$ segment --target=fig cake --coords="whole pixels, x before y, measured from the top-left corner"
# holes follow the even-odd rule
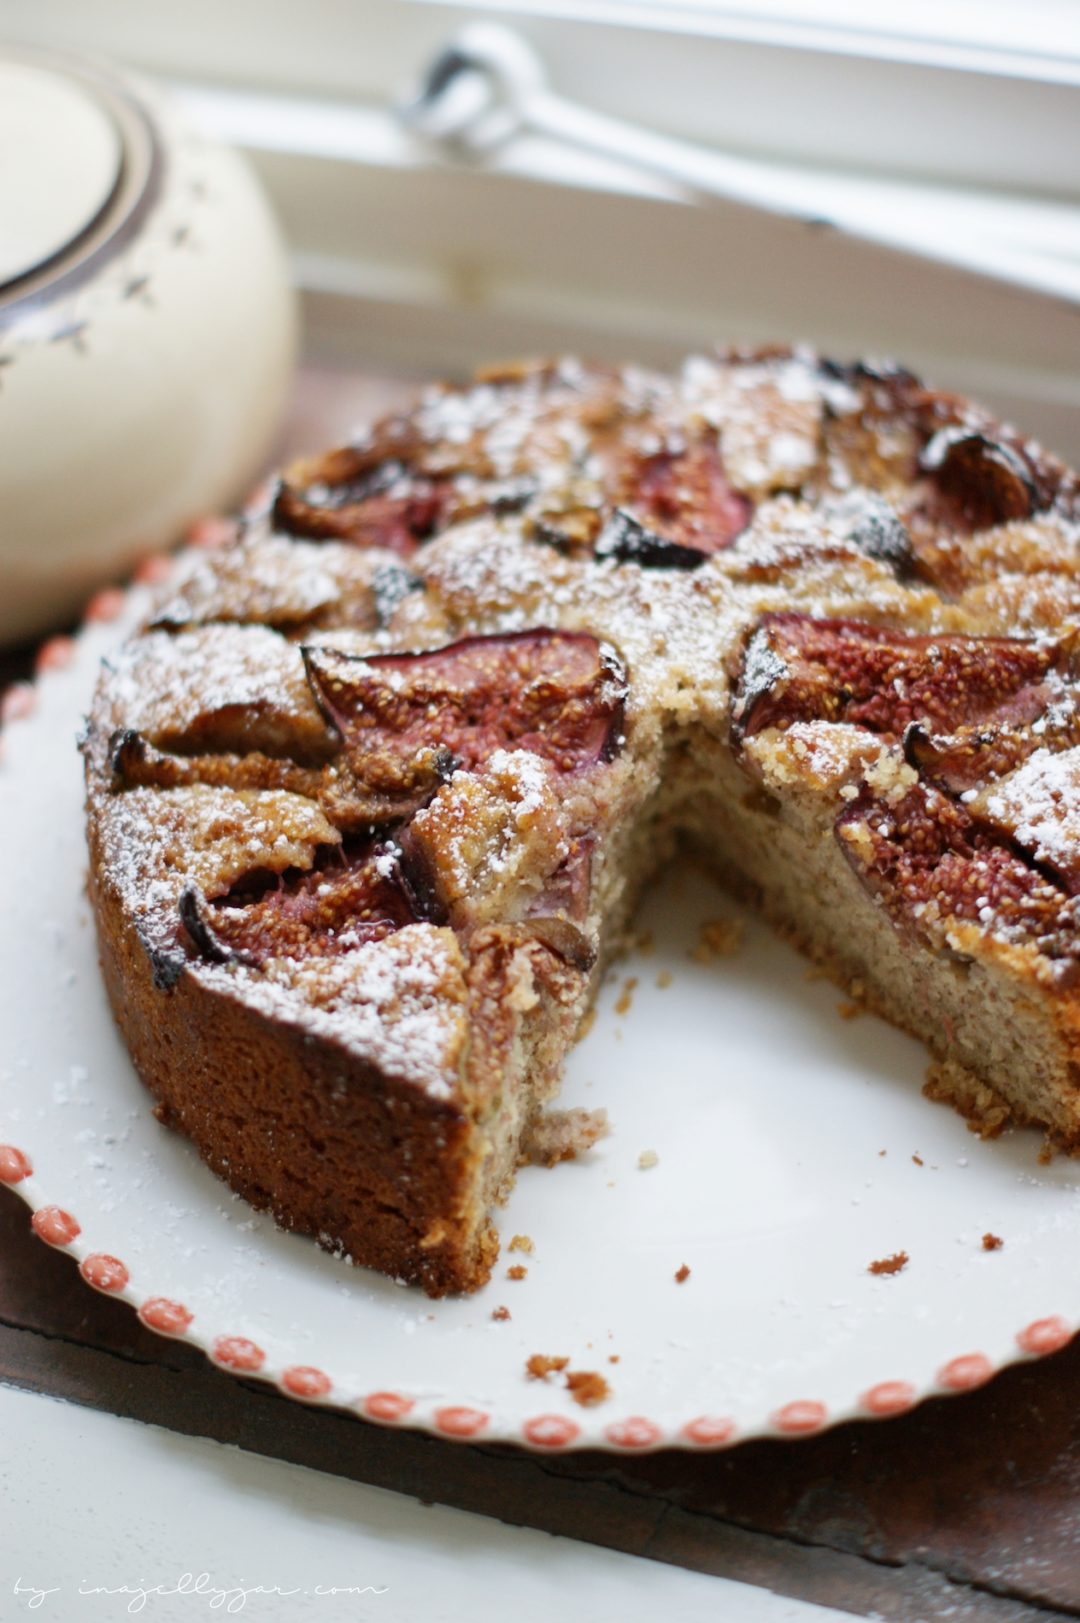
[[[1080,1149],[1080,710],[1080,486],[1060,461],[976,407],[890,364],[836,364],[796,348],[695,356],[675,375],[560,361],[489,370],[464,387],[438,386],[343,447],[290,467],[224,547],[186,553],[141,626],[102,672],[85,736],[91,888],[106,982],[116,1017],[159,1112],[243,1198],[327,1246],[436,1295],[480,1286],[499,1249],[491,1216],[524,1156],[568,1156],[604,1129],[598,1117],[553,1108],[563,1063],[647,878],[682,843],[870,1007],[926,1040],[932,1087],[990,1133],[1013,1121],[1039,1124],[1064,1149]]]

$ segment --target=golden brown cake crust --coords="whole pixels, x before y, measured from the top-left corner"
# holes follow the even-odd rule
[[[110,885],[91,843],[90,889],[107,992],[138,1072],[158,1100],[156,1115],[191,1139],[205,1161],[254,1207],[270,1211],[282,1226],[314,1235],[331,1248],[391,1275],[419,1284],[432,1296],[476,1288],[486,1281],[499,1244],[486,1215],[471,1211],[478,1147],[476,1129],[460,1109],[357,1059],[352,1054],[280,1021],[270,1019],[184,975],[168,993],[154,981],[151,959],[115,888]]]
[[[1043,1125],[1064,1145],[1079,1146],[1080,712],[1077,708],[1080,504],[1075,476],[1035,444],[897,367],[835,364],[780,348],[691,358],[677,377],[561,361],[498,370],[462,390],[439,388],[344,448],[293,466],[231,545],[191,556],[98,684],[85,744],[92,895],[112,1008],[160,1112],[243,1197],[354,1259],[439,1294],[482,1284],[498,1247],[490,1215],[529,1142],[568,1141],[569,1123],[542,1127],[567,1051],[646,877],[681,837],[867,1003],[924,1037],[938,1064],[936,1091]],[[593,1117],[572,1125],[582,1146],[603,1129]]]

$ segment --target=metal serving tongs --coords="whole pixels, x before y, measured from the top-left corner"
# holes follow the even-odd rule
[[[887,197],[876,203],[863,188],[856,203],[835,196],[815,204],[812,180],[789,176],[757,161],[710,150],[589,109],[549,90],[543,61],[520,35],[495,24],[469,25],[433,58],[413,98],[400,109],[408,127],[458,156],[486,160],[520,134],[540,135],[626,163],[673,183],[695,200],[720,199],[785,218],[812,231],[831,230],[887,249],[1080,306],[1080,263],[1014,247],[998,237],[971,232],[959,235],[898,210]]]

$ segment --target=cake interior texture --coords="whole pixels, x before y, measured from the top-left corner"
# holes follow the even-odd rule
[[[837,363],[781,348],[693,357],[675,376],[562,361],[501,368],[462,387],[438,386],[342,448],[292,466],[221,545],[189,549],[140,627],[102,672],[85,735],[91,892],[112,1008],[159,1111],[245,1199],[353,1259],[441,1294],[482,1285],[499,1250],[492,1217],[523,1159],[572,1156],[605,1130],[600,1114],[557,1110],[559,1075],[607,964],[624,943],[643,884],[679,846],[688,847],[859,999],[927,1042],[931,1088],[988,1133],[1029,1121],[1068,1151],[1080,1148],[1079,925],[1080,722],[1076,704],[1080,494],[1075,476],[1040,446],[897,366]]]

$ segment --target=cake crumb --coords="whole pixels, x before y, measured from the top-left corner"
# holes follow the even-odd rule
[[[590,1149],[609,1132],[606,1109],[588,1110],[576,1107],[546,1111],[532,1122],[523,1136],[520,1163],[552,1167],[561,1162],[573,1160]]]
[[[615,1014],[622,1016],[626,1015],[632,1006],[633,994],[638,984],[638,978],[631,976],[625,980],[621,993],[615,1005]]]
[[[532,1255],[535,1249],[533,1240],[528,1235],[514,1235],[510,1241],[508,1249],[512,1252],[519,1252]]]
[[[520,1264],[516,1264],[507,1269],[507,1278],[511,1280],[518,1281],[525,1279],[528,1271],[526,1267]]]
[[[740,920],[715,919],[706,921],[700,926],[698,942],[688,954],[695,962],[708,963],[719,957],[731,956],[737,951],[741,943],[744,927]]]
[[[990,1232],[986,1232],[982,1237],[982,1249],[987,1252],[991,1252],[1003,1248],[1004,1242],[1002,1238]]]
[[[683,1263],[674,1274],[675,1283],[684,1283],[690,1276],[691,1271],[688,1265]]]
[[[863,1011],[862,1005],[856,1002],[846,1002],[839,1003],[837,1007],[838,1012],[841,1018],[847,1021],[853,1020],[860,1015]]]
[[[491,1315],[492,1319],[497,1322],[505,1322],[510,1320],[511,1316],[509,1309],[501,1305],[494,1308]]]
[[[659,1157],[655,1150],[647,1149],[641,1152],[638,1157],[637,1165],[640,1170],[647,1170],[656,1166],[659,1161]]]
[[[535,1354],[529,1357],[526,1362],[526,1376],[532,1380],[546,1380],[550,1374],[564,1370],[569,1362],[569,1358],[565,1356],[555,1356]]]
[[[913,1163],[921,1167],[925,1164],[923,1159],[918,1153],[913,1153],[911,1158]]]
[[[665,969],[659,972],[656,978],[655,985],[660,989],[667,989],[673,982],[673,976],[670,970]]]
[[[618,1364],[620,1361],[620,1355],[614,1354],[611,1354],[608,1359],[609,1363],[614,1364]]]
[[[651,930],[646,929],[637,936],[635,942],[636,949],[643,955],[649,955],[654,949],[654,936]]]
[[[565,1378],[566,1386],[573,1400],[583,1407],[597,1406],[611,1396],[611,1389],[602,1375],[597,1372],[583,1371],[568,1371]]]
[[[908,1254],[904,1251],[900,1251],[890,1256],[871,1262],[868,1267],[868,1273],[877,1276],[892,1276],[897,1274],[905,1268],[910,1260]]]

